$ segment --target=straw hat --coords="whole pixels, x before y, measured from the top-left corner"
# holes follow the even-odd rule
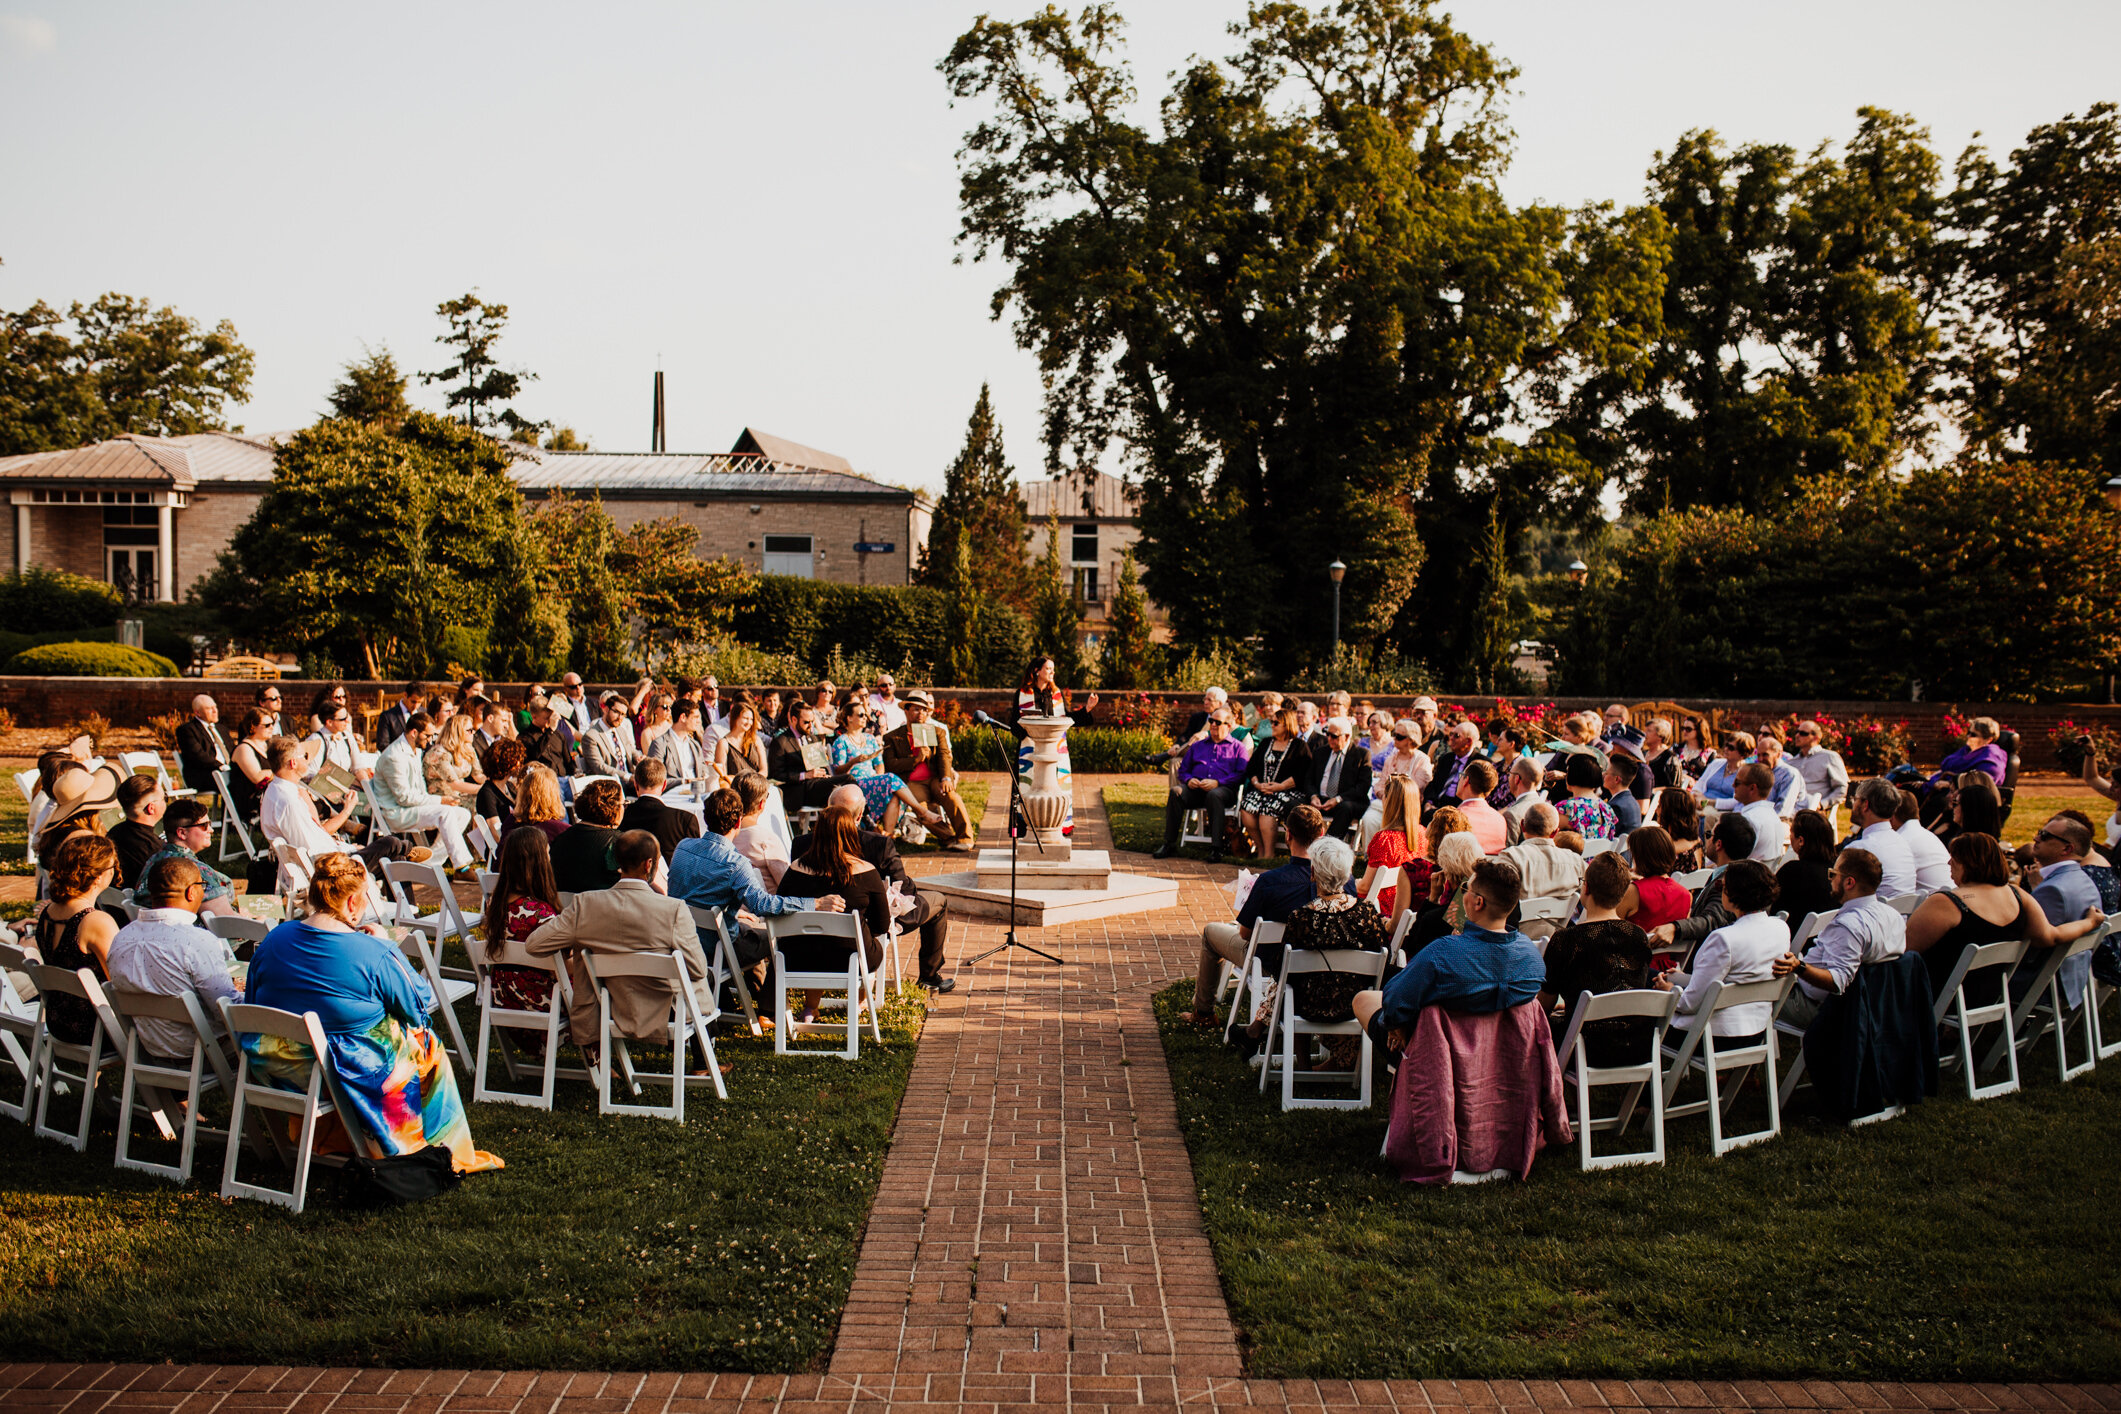
[[[91,769],[64,772],[55,779],[52,786],[52,808],[44,823],[44,830],[117,806],[117,792],[125,777],[108,764]]]

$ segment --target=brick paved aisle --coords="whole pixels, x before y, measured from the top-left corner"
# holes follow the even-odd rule
[[[929,1014],[828,1374],[789,1376],[358,1370],[237,1367],[15,1365],[0,1367],[0,1409],[111,1410],[533,1414],[878,1414],[898,1409],[993,1414],[1065,1407],[1414,1411],[1617,1409],[2121,1410],[2121,1392],[2109,1386],[1885,1385],[1826,1382],[1541,1381],[1282,1381],[1245,1379],[1197,1206],[1149,997],[1160,984],[1191,972],[1200,922],[1227,915],[1226,870],[1128,857],[1123,865],[1183,881],[1177,910],[1022,935],[1065,958],[1064,967],[1016,953],[956,971],[960,985]],[[1098,777],[1077,778],[1078,841],[1089,848],[1108,844]],[[998,926],[955,926],[951,954],[965,958],[1001,941]],[[994,792],[982,832],[999,840],[1006,790]],[[916,873],[960,867],[949,857],[916,861]]]

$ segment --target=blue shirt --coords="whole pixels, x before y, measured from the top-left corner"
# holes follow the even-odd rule
[[[721,909],[732,915],[738,906],[762,917],[802,911],[816,907],[813,899],[781,896],[767,890],[756,869],[727,838],[709,831],[701,837],[681,841],[671,857],[667,887],[668,895],[696,906]]]
[[[1256,878],[1237,919],[1240,926],[1248,930],[1258,921],[1285,923],[1294,911],[1314,901],[1316,895],[1308,860],[1294,859],[1289,863],[1264,873]],[[1352,879],[1344,891],[1350,893],[1356,892]]]
[[[1640,805],[1629,791],[1623,790],[1609,798],[1608,804],[1614,813],[1619,836],[1623,838],[1642,825]]]
[[[2040,882],[2032,894],[2052,927],[2079,921],[2090,910],[2102,906],[2097,885],[2075,860],[2064,860],[2042,868]],[[2073,1009],[2079,1005],[2090,970],[2091,954],[2085,953],[2064,963],[2058,975],[2063,988],[2065,1005]],[[2039,968],[2029,959],[2020,972],[2029,976]]]
[[[427,1026],[435,996],[424,978],[415,973],[396,947],[363,931],[328,931],[301,921],[289,921],[276,926],[257,946],[246,977],[244,1001],[298,1014],[315,1011],[327,1033],[366,1033],[388,1015],[409,1026]]]
[[[1381,1041],[1385,1032],[1396,1028],[1411,1036],[1420,1010],[1432,1004],[1471,1014],[1497,1013],[1536,997],[1545,980],[1544,961],[1535,944],[1519,931],[1495,932],[1468,923],[1462,932],[1438,940],[1423,948],[1383,989],[1383,1004],[1372,1022],[1373,1036]]]

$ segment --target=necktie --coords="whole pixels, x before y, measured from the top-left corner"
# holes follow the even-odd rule
[[[1343,757],[1336,753],[1330,760],[1325,777],[1322,783],[1321,796],[1327,799],[1337,798],[1337,785],[1343,762]]]

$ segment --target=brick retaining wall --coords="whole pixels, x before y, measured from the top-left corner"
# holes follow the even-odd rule
[[[1721,724],[1749,729],[1789,714],[1826,714],[1839,718],[1867,716],[1909,723],[1921,761],[1934,763],[1953,745],[1943,734],[1941,722],[1947,710],[1964,716],[1989,715],[2021,733],[2021,755],[2028,770],[2059,770],[2047,732],[2064,717],[2121,730],[2121,706],[2090,704],[1879,703],[1812,700],[1695,700],[1688,706],[1714,715]],[[98,710],[117,726],[141,726],[152,716],[186,709],[192,697],[203,690],[215,695],[230,726],[253,697],[257,685],[243,681],[188,679],[68,678],[0,676],[0,704],[25,728],[57,728]],[[978,708],[999,716],[1014,705],[1014,693],[996,689],[940,689],[938,699],[956,701],[967,714]],[[1147,695],[1175,727],[1199,705],[1198,693],[1155,692]],[[301,712],[326,682],[283,678],[279,682],[289,715]],[[395,700],[396,684],[346,682],[352,702],[373,704]],[[1484,716],[1492,697],[1437,695],[1440,703],[1460,703]],[[1378,708],[1405,712],[1413,700],[1411,696],[1371,694]],[[1564,709],[1601,710],[1610,699],[1553,698]],[[492,683],[510,701],[520,701],[529,684]],[[1509,700],[1524,705],[1549,699],[1518,697]],[[630,694],[632,684],[611,684]]]

